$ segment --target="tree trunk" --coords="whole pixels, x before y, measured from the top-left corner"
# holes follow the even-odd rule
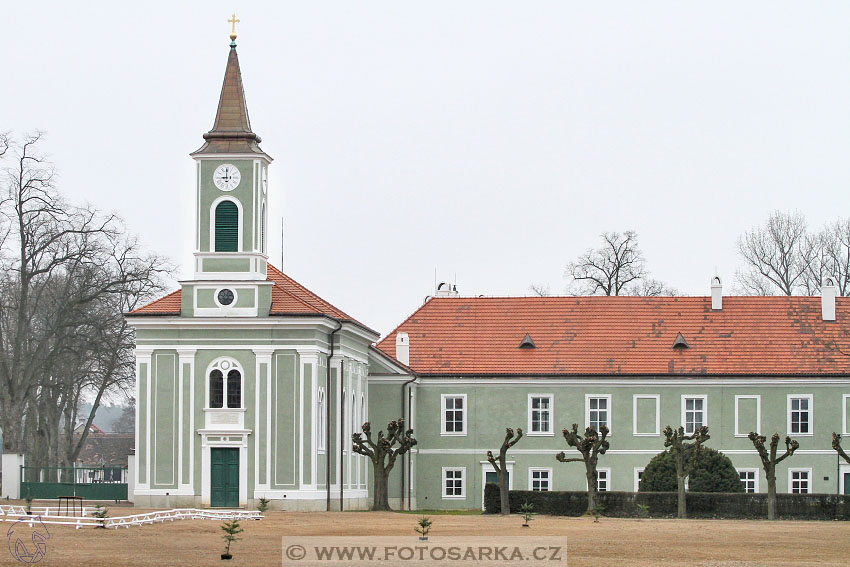
[[[506,471],[498,473],[500,492],[501,515],[506,516],[510,514],[509,486],[508,479],[508,475]]]
[[[768,520],[776,520],[776,479],[774,470],[771,470],[767,476],[768,490]]]
[[[372,511],[392,511],[388,503],[388,472],[380,467],[375,465],[374,470],[374,490]]]
[[[687,518],[686,499],[685,483],[685,479],[682,475],[677,475],[677,483],[678,501],[677,508],[678,514],[678,518],[683,519]]]
[[[587,493],[588,500],[587,513],[593,513],[596,508],[596,497],[597,491],[596,478],[596,474],[592,467],[587,466],[586,473],[587,484],[588,488]]]

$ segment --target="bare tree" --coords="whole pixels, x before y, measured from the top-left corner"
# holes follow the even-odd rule
[[[850,220],[842,218],[826,225],[815,237],[811,263],[803,278],[803,287],[806,295],[817,295],[820,291],[823,280],[827,277],[831,277],[837,286],[839,295],[846,296],[850,293]]]
[[[746,267],[736,273],[738,282],[745,292],[754,295],[790,295],[805,290],[805,282],[817,254],[817,239],[808,234],[806,219],[800,212],[776,212],[771,215],[763,226],[749,230],[739,238],[737,244],[739,253],[746,263]]]
[[[124,405],[120,415],[114,419],[111,424],[113,430],[117,433],[133,433],[135,430],[135,415],[136,407],[135,398],[130,398],[126,406]]]
[[[645,277],[647,273],[643,256],[637,245],[637,233],[630,230],[623,233],[615,232],[606,232],[601,235],[604,244],[598,248],[589,248],[576,260],[568,264],[566,269],[567,275],[580,285],[584,293],[591,295],[626,295],[627,286]]]
[[[785,437],[786,450],[781,456],[777,456],[777,449],[780,438],[778,433],[773,433],[768,451],[765,447],[766,438],[754,432],[750,432],[748,436],[757,451],[762,462],[768,485],[768,519],[773,521],[776,517],[776,474],[775,476],[776,465],[793,454],[799,447],[799,443],[788,436]]]
[[[608,427],[603,424],[598,432],[593,428],[587,427],[583,436],[578,435],[578,424],[573,424],[571,430],[563,429],[562,433],[568,445],[577,449],[582,456],[575,458],[567,458],[565,453],[561,452],[556,455],[556,459],[561,463],[576,462],[584,462],[587,484],[588,503],[587,512],[591,513],[597,508],[596,499],[598,489],[597,474],[598,456],[606,453],[610,445],[606,438],[609,432]]]
[[[682,294],[675,288],[671,287],[657,279],[649,278],[645,278],[639,282],[639,284],[633,288],[633,295],[649,297],[670,296],[679,296]]]
[[[388,501],[388,492],[389,474],[395,464],[397,457],[409,451],[411,447],[417,444],[417,440],[413,436],[413,429],[404,430],[404,419],[400,418],[388,423],[386,437],[383,431],[379,431],[377,440],[372,441],[371,424],[367,422],[363,424],[362,429],[363,433],[352,433],[352,450],[369,458],[373,465],[373,504],[371,510],[376,511],[391,511]]]
[[[63,200],[56,189],[53,167],[38,153],[39,133],[25,136],[19,143],[5,139],[15,158],[13,166],[5,169],[0,194],[0,372],[0,425],[4,432],[4,451],[31,453],[37,465],[58,459],[58,426],[69,405],[76,409],[82,395],[94,395],[94,413],[104,392],[116,384],[116,372],[132,355],[132,333],[119,342],[108,340],[123,323],[122,306],[147,297],[160,288],[159,277],[169,267],[158,257],[141,253],[136,242],[126,237],[122,223],[115,215],[103,215],[93,208],[73,206]],[[94,376],[106,377],[98,393]],[[122,376],[132,382],[132,371]]]
[[[534,283],[529,286],[529,291],[531,291],[532,295],[542,297],[550,296],[551,294],[550,287],[547,285]]]
[[[702,445],[710,438],[707,425],[698,428],[690,435],[686,435],[684,428],[680,426],[676,431],[669,425],[664,429],[665,441],[664,446],[668,447],[674,458],[676,467],[678,502],[678,517],[683,519],[687,517],[685,481],[693,472],[699,459]],[[686,441],[693,441],[691,444]]]
[[[487,450],[487,460],[493,467],[497,474],[500,490],[501,515],[510,515],[509,490],[509,480],[506,462],[506,457],[507,451],[517,443],[523,436],[523,432],[521,428],[517,428],[515,438],[513,428],[506,428],[506,434],[499,451],[499,456],[495,457],[491,451]]]
[[[850,457],[844,450],[841,446],[841,435],[833,431],[832,436],[832,446],[839,456],[841,458],[850,465]]]

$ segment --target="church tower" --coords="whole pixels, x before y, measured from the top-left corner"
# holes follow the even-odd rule
[[[260,498],[270,499],[273,508],[314,510],[367,507],[368,461],[351,450],[351,432],[368,418],[368,371],[372,345],[380,335],[291,278],[267,262],[267,169],[273,160],[263,151],[249,118],[233,32],[213,127],[203,135],[204,145],[190,155],[197,165],[193,212],[196,219],[192,279],[180,282],[179,289],[126,315],[136,334],[136,454],[130,465],[136,486],[129,490],[137,506],[253,507]]]
[[[232,38],[217,111],[212,129],[203,135],[204,145],[191,154],[196,163],[196,214],[194,268],[194,281],[184,283],[183,304],[184,316],[268,316],[271,299],[267,278],[267,170],[272,160],[260,147],[261,138],[252,131],[246,103],[234,33]]]

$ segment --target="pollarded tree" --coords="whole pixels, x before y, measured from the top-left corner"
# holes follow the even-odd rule
[[[523,436],[523,432],[521,428],[517,428],[515,437],[513,428],[506,428],[506,434],[499,452],[499,456],[495,458],[491,450],[487,452],[487,459],[494,468],[497,474],[500,490],[501,515],[509,515],[510,511],[509,496],[509,481],[506,463],[506,457],[507,451],[517,443]]]
[[[832,438],[832,446],[833,448],[843,460],[850,464],[850,457],[844,450],[841,446],[841,435],[833,431]]]
[[[587,482],[588,503],[587,512],[591,513],[596,510],[597,482],[597,467],[599,455],[605,454],[610,445],[606,438],[609,432],[608,427],[603,424],[598,433],[593,427],[587,427],[583,436],[578,435],[578,424],[573,424],[571,430],[563,429],[562,433],[568,445],[577,449],[582,457],[567,458],[564,452],[557,454],[556,459],[561,463],[574,462],[584,462]]]
[[[788,436],[785,439],[786,450],[781,456],[777,456],[777,449],[780,438],[779,433],[774,433],[771,439],[769,451],[765,447],[766,438],[754,432],[750,432],[748,437],[754,445],[761,459],[768,485],[768,520],[774,520],[776,516],[776,478],[775,473],[776,465],[794,453],[799,447],[799,443]]]
[[[352,450],[357,453],[366,456],[372,461],[374,474],[373,497],[372,511],[387,511],[391,510],[388,503],[388,490],[389,474],[395,464],[397,457],[404,454],[413,446],[417,444],[412,429],[404,430],[404,419],[400,418],[388,423],[386,437],[383,431],[379,431],[377,440],[373,441],[370,422],[365,422],[362,427],[362,433],[352,433]]]
[[[665,441],[664,446],[668,447],[675,460],[678,501],[678,517],[683,519],[687,517],[685,486],[685,480],[693,471],[700,458],[702,445],[710,438],[707,425],[697,429],[690,435],[686,435],[683,426],[674,431],[669,425],[664,429]],[[691,444],[686,441],[693,441]]]

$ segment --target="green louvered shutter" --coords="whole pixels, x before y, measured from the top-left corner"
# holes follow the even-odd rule
[[[231,201],[223,201],[215,208],[215,252],[238,252],[238,210],[236,204]]]

